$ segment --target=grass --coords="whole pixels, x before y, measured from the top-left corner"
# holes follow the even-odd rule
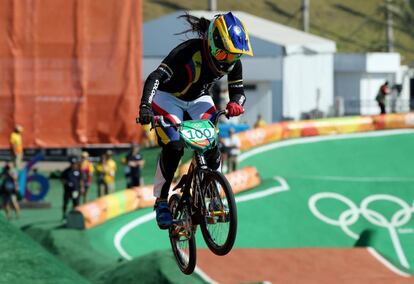
[[[315,34],[336,41],[338,52],[386,52],[386,34],[385,17],[381,7],[383,0],[372,0],[368,1],[352,0],[343,1],[335,0],[311,0],[310,5],[310,33]],[[233,10],[239,10],[301,30],[301,6],[302,0],[249,0],[243,1],[229,0],[223,1],[217,0],[217,9],[226,11]],[[143,0],[143,16],[145,22],[179,10],[208,10],[208,1],[177,0]],[[403,65],[414,61],[414,40],[398,26],[394,29],[395,45],[395,51],[401,53]]]
[[[5,220],[4,213],[0,213],[0,256],[0,270],[2,274],[0,278],[0,283],[10,283],[15,280],[19,283],[135,283],[139,278],[141,283],[203,283],[197,276],[185,277],[178,270],[170,251],[157,253],[129,262],[120,262],[116,259],[102,255],[91,247],[85,231],[73,230],[64,227],[61,218],[61,213],[63,189],[61,182],[57,179],[50,179],[50,189],[44,201],[49,202],[52,207],[41,209],[22,209],[20,219],[13,219],[9,222]],[[146,162],[142,174],[146,184],[152,184],[160,147],[142,149],[142,154]],[[113,156],[118,166],[116,177],[116,190],[125,190],[125,181],[123,167],[120,161],[127,153],[122,153]],[[92,184],[89,195],[90,199],[94,199],[97,195],[96,185]],[[188,159],[191,154],[188,150],[184,158]],[[39,172],[47,177],[50,172]]]

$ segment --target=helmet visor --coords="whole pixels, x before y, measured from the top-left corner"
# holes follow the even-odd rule
[[[225,61],[231,63],[239,59],[243,55],[241,54],[230,53],[226,51],[221,49],[217,49],[215,53],[214,52],[214,57],[219,61]]]

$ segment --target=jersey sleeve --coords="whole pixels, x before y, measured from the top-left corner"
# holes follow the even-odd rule
[[[189,40],[182,43],[176,47],[167,55],[158,67],[158,68],[151,73],[146,80],[144,84],[143,92],[141,100],[141,105],[145,105],[150,106],[152,101],[153,97],[160,86],[161,85],[169,81],[172,77],[177,69],[178,68],[182,67],[183,63],[188,61],[192,54],[192,50],[196,47],[196,40]]]
[[[228,74],[228,88],[230,101],[236,102],[241,105],[244,105],[246,98],[245,98],[243,82],[242,71],[242,64],[240,60],[235,63],[234,69],[233,67],[232,71]]]

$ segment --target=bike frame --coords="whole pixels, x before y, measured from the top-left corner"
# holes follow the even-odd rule
[[[182,196],[177,208],[181,209],[188,202],[192,205],[191,214],[193,225],[199,225],[199,217],[203,214],[202,210],[205,210],[206,206],[204,198],[198,198],[205,193],[198,191],[202,189],[201,184],[203,172],[212,171],[207,165],[203,150],[190,147],[183,140],[180,133],[181,140],[185,145],[193,151],[193,157],[189,168],[186,174],[182,176],[178,184],[174,187],[172,191],[175,191],[181,187]],[[219,116],[227,114],[226,110],[222,110],[215,113],[210,119],[216,128],[217,128]],[[180,125],[165,122],[162,117],[158,117],[158,120],[161,127],[175,127],[178,131]],[[194,182],[197,186],[192,186]],[[193,187],[193,193],[191,190]]]

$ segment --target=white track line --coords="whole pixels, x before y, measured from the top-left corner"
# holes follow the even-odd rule
[[[123,248],[121,244],[122,240],[126,234],[133,229],[155,218],[155,212],[151,212],[140,217],[130,222],[125,225],[115,234],[114,241],[114,245],[117,250],[121,256],[130,261],[132,258]],[[289,186],[283,178],[279,177],[274,177],[281,185],[274,187],[258,192],[249,194],[235,198],[238,203],[244,202],[250,200],[262,198],[267,196],[273,194],[280,192],[289,190]]]
[[[146,214],[128,223],[122,227],[121,228],[116,234],[114,238],[114,245],[115,247],[122,257],[128,260],[132,260],[132,258],[123,248],[121,244],[123,237],[130,231],[136,227],[149,221],[155,218],[155,212],[151,212],[151,213]]]
[[[390,270],[395,273],[403,277],[412,277],[412,275],[402,271],[395,266],[390,262],[387,260],[373,248],[371,247],[367,247],[368,252],[381,263]]]
[[[365,133],[349,134],[330,136],[321,136],[306,138],[288,140],[284,141],[280,141],[270,144],[265,145],[243,153],[239,156],[238,161],[240,162],[250,157],[273,149],[285,147],[293,145],[312,143],[323,141],[346,139],[351,139],[371,137],[377,137],[404,134],[413,134],[414,130],[408,129],[403,129],[401,130],[391,130],[371,132]],[[127,233],[136,227],[155,218],[155,212],[151,212],[138,218],[137,219],[126,224],[117,232],[114,238],[114,245],[121,256],[130,261],[132,258],[123,248],[121,244],[122,240]],[[251,194],[253,197],[249,199],[249,194],[236,198],[236,202],[242,202],[256,198],[260,198],[279,192],[290,189],[284,179],[280,177],[274,177],[282,184],[278,187],[274,187],[261,192]],[[404,274],[409,275],[401,271],[397,274]],[[384,263],[381,259],[377,259],[382,263]],[[371,253],[375,256],[377,254]],[[394,271],[396,270],[392,269],[390,270]],[[199,274],[202,278],[204,277]]]
[[[246,159],[252,156],[271,150],[278,148],[287,147],[287,146],[304,144],[313,143],[324,141],[337,140],[354,139],[363,138],[377,137],[397,135],[404,134],[414,134],[414,130],[410,129],[399,129],[397,130],[393,130],[375,131],[371,132],[350,134],[323,136],[318,136],[302,138],[281,141],[277,141],[273,143],[264,145],[245,152],[241,154],[238,158],[238,162],[241,162]]]
[[[116,249],[122,257],[128,260],[132,260],[133,257],[128,254],[124,249],[121,244],[122,240],[126,234],[133,229],[155,218],[155,212],[151,212],[140,217],[128,223],[122,227],[116,234],[114,238],[114,245]],[[235,198],[237,203],[239,203],[255,199],[263,198],[269,195],[274,194],[280,192],[289,190],[289,187],[286,181],[281,177],[275,177],[273,178],[281,184],[278,186],[269,188],[265,190],[259,192],[248,194]],[[217,283],[212,279],[197,266],[196,265],[195,273],[197,273],[202,279],[208,283]]]
[[[317,180],[337,181],[346,182],[413,182],[414,178],[412,177],[392,177],[380,176],[382,177],[376,176],[357,177],[341,176],[308,176],[305,175],[301,176],[288,176],[290,177],[285,176],[285,177],[290,178],[304,179]]]

